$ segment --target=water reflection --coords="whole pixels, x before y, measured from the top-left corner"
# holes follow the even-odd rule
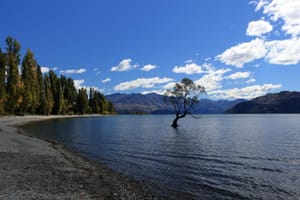
[[[300,136],[300,115],[206,115],[197,120],[186,118],[180,121],[180,126],[177,130],[169,126],[174,116],[153,116],[120,116],[93,118],[63,119],[48,121],[32,124],[26,128],[29,132],[43,138],[58,140],[84,153],[93,159],[99,160],[114,169],[138,179],[153,183],[154,189],[163,190],[171,197],[183,199],[197,199],[201,198],[208,199],[297,199],[300,195]]]

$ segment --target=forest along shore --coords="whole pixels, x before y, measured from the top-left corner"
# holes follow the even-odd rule
[[[17,127],[33,121],[67,117],[84,117],[80,116],[20,116],[0,117],[0,199],[155,199],[155,197],[146,192],[141,184],[117,173],[98,163],[89,160],[78,154],[67,149],[62,145],[45,141],[20,134],[20,130]]]

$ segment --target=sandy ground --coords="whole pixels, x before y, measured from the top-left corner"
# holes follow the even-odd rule
[[[33,121],[62,117],[67,116],[13,116],[11,117],[0,117],[0,199],[101,199],[155,199],[155,197],[145,192],[144,187],[139,183],[129,178],[112,171],[98,163],[88,160],[77,153],[68,150],[61,145],[40,140],[20,134],[20,130],[16,127]]]

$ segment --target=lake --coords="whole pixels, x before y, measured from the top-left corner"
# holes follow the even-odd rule
[[[149,184],[152,190],[159,195],[166,195],[171,198],[184,199],[300,199],[300,114],[290,115],[286,114],[276,115],[201,115],[199,120],[188,117],[178,121],[180,126],[177,130],[170,127],[174,115],[136,115],[110,116],[83,118],[58,119],[29,124],[25,128],[29,133],[40,138],[55,140],[81,152],[90,158],[96,160],[117,171]]]

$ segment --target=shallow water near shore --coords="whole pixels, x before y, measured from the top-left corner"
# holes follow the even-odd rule
[[[172,115],[119,116],[82,118],[59,119],[30,123],[24,127],[28,134],[44,139],[53,140],[60,142],[82,153],[92,159],[100,161],[109,167],[124,174],[149,184],[154,192],[171,198],[186,199],[298,199],[300,195],[300,115],[201,115],[199,120],[188,117],[178,122],[180,126],[177,130],[170,127],[173,117]]]

